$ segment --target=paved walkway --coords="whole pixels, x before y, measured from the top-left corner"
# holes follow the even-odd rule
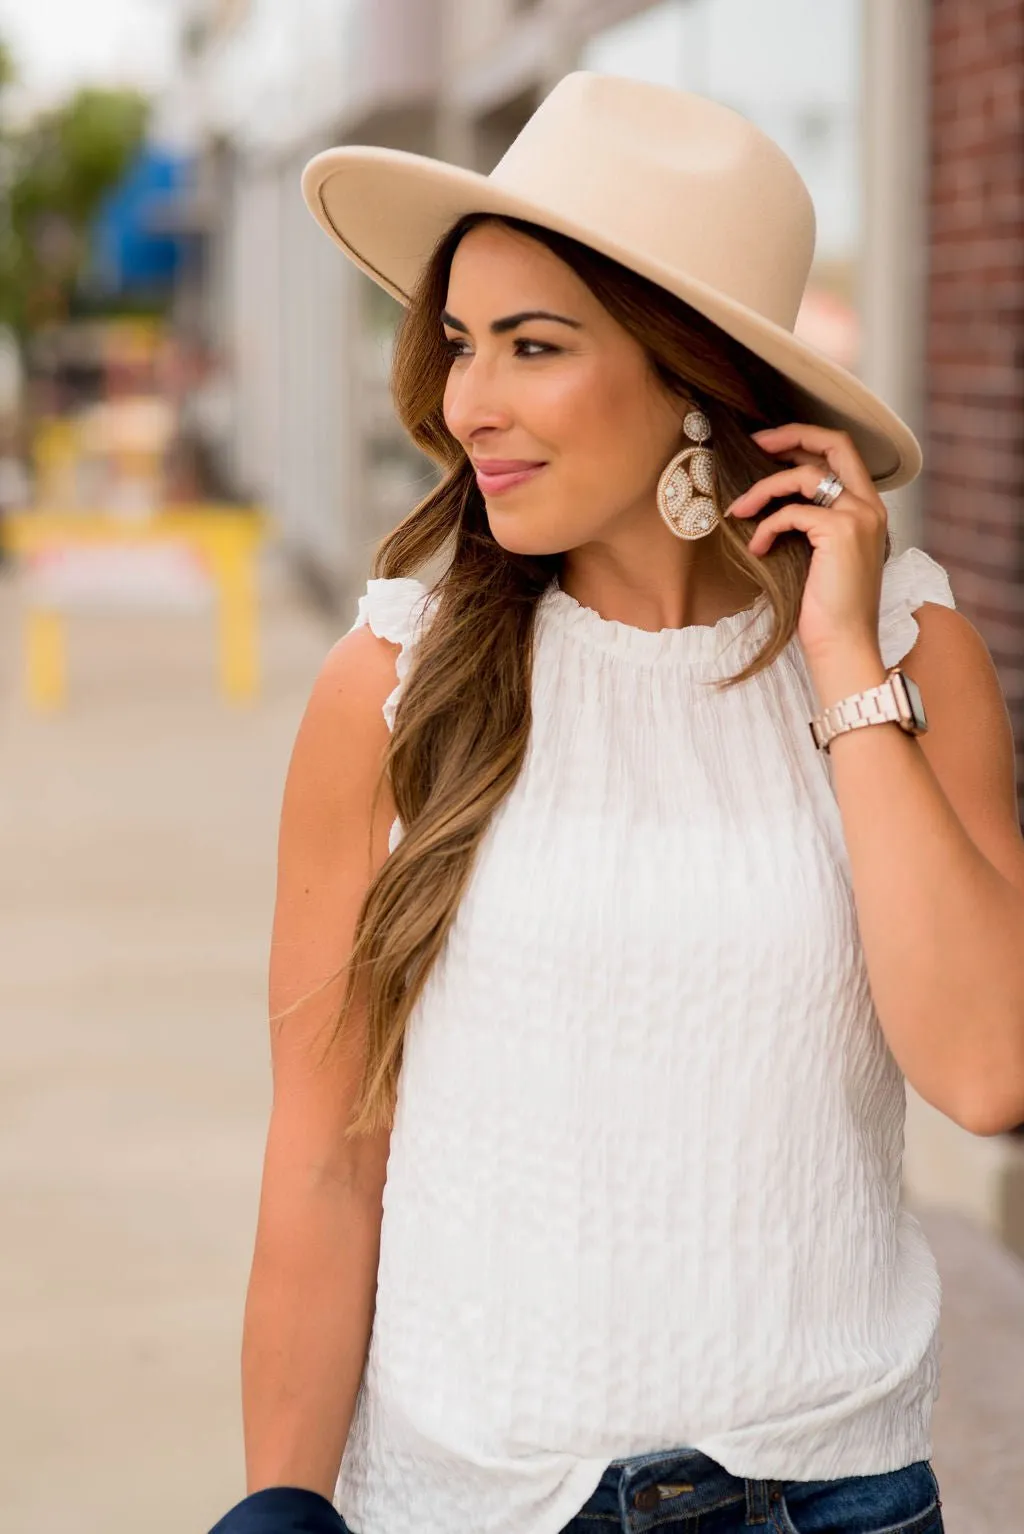
[[[0,581],[0,921],[4,942],[0,1045],[0,1529],[19,1534],[201,1534],[242,1491],[237,1358],[268,1098],[264,986],[279,798],[292,739],[314,674],[336,633],[297,605],[280,575],[270,576],[264,631],[266,694],[251,711],[227,711],[214,694],[205,620],[164,615],[78,620],[69,707],[56,718],[31,718],[15,696],[17,639],[10,582]],[[944,1492],[948,1534],[1020,1534],[1024,1523],[1024,1268],[963,1221],[933,1214],[925,1218],[945,1280],[944,1381],[936,1419],[935,1463]]]

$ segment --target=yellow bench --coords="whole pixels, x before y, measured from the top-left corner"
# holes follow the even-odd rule
[[[232,702],[245,702],[256,696],[259,684],[256,555],[270,528],[262,513],[230,507],[206,506],[171,507],[140,522],[101,513],[71,514],[36,509],[6,516],[0,524],[5,545],[13,555],[28,564],[49,553],[101,548],[152,547],[159,544],[184,546],[198,555],[211,575],[217,593],[219,681],[223,695]],[[37,709],[54,709],[65,701],[67,688],[66,646],[62,605],[46,598],[44,581],[39,595],[30,593],[25,605],[24,636],[24,683],[27,700]]]

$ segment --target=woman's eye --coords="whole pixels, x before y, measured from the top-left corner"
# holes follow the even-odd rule
[[[554,346],[520,337],[516,338],[515,345],[516,354],[522,356],[536,356],[555,352],[559,349]],[[447,353],[453,358],[460,357],[467,354],[461,349],[468,343],[458,339],[442,338],[442,344]],[[522,348],[533,348],[534,350],[526,351]]]

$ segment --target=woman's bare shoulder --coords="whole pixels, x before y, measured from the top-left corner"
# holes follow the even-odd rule
[[[395,661],[401,647],[375,635],[367,625],[361,625],[337,640],[325,657],[312,686],[293,749],[288,780],[312,813],[333,814],[342,806],[365,805],[379,777],[389,734],[383,706],[398,682]]]
[[[397,683],[396,662],[401,646],[375,634],[368,624],[362,624],[338,639],[327,654],[315,679],[308,704],[325,723],[332,720],[338,725],[350,726],[359,723],[366,716],[378,716],[384,724],[383,703]]]

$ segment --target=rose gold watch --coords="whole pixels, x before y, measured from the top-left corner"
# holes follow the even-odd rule
[[[920,691],[915,682],[898,665],[888,669],[885,682],[846,697],[825,709],[809,721],[811,734],[817,748],[827,752],[832,739],[846,731],[870,725],[891,722],[897,723],[906,733],[917,735],[928,731],[927,719]]]

